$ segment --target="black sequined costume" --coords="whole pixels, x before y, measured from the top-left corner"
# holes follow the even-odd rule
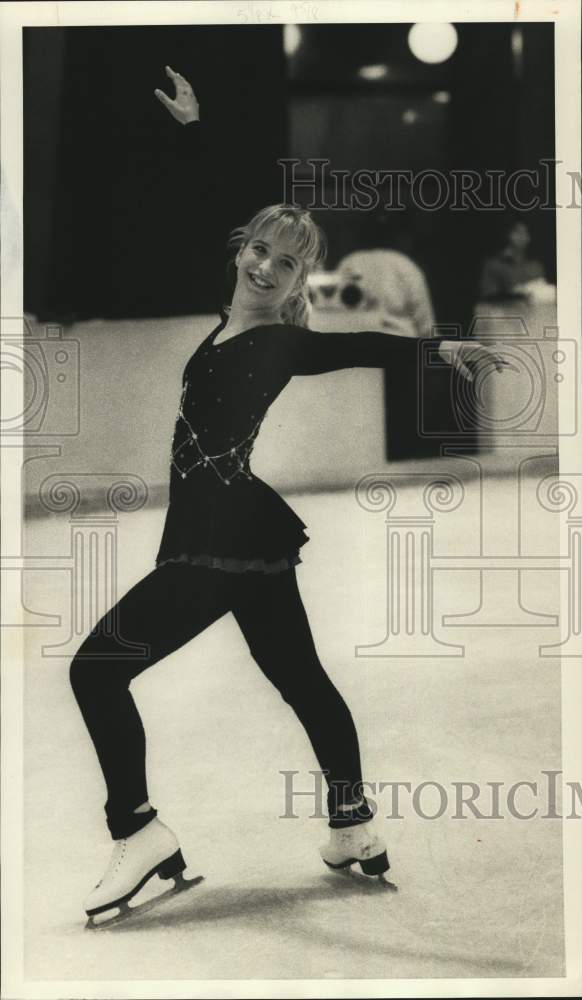
[[[213,342],[223,327],[222,323],[213,330],[188,361],[183,374],[183,388],[172,448],[169,506],[156,564],[174,560],[238,571],[249,569],[275,571],[299,562],[298,550],[307,540],[304,523],[272,488],[253,474],[248,463],[265,412],[294,375],[312,375],[354,366],[383,367],[417,359],[421,342],[378,332],[338,333],[317,333],[301,327],[282,324],[253,327],[217,345]]]

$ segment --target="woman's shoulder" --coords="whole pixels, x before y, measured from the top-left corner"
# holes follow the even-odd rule
[[[278,367],[282,364],[287,367],[293,368],[298,360],[309,350],[309,345],[317,335],[307,328],[296,324],[281,322],[260,330],[262,347],[265,354],[272,356],[273,363]]]
[[[274,324],[265,329],[265,333],[269,335],[272,340],[276,340],[283,344],[284,343],[291,345],[300,342],[307,336],[311,335],[312,331],[305,327],[295,324],[282,322]]]

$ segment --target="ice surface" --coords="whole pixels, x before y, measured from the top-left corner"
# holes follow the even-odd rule
[[[297,799],[298,819],[280,818],[285,808],[282,770],[297,769],[302,789],[309,787],[309,771],[317,766],[301,727],[250,658],[233,619],[228,617],[138,678],[132,687],[147,729],[150,796],[162,819],[177,832],[191,875],[204,874],[204,883],[104,933],[85,932],[82,902],[107,863],[111,845],[102,819],[104,789],[97,763],[68,684],[69,659],[41,657],[40,644],[66,639],[66,629],[38,628],[28,641],[25,687],[25,975],[33,980],[248,979],[559,976],[563,974],[561,836],[559,821],[451,819],[452,807],[437,821],[416,817],[404,795],[404,819],[381,820],[398,894],[326,871],[317,849],[327,835],[325,820],[310,818],[310,800]],[[447,641],[467,643],[466,657],[458,659],[363,659],[354,657],[354,646],[381,640],[385,632],[384,516],[363,511],[348,492],[290,498],[311,534],[298,575],[321,659],[350,705],[359,730],[366,776],[370,781],[437,781],[450,790],[452,781],[539,781],[541,769],[560,768],[560,676],[558,660],[537,657],[538,643],[558,641],[557,629],[448,629]],[[119,595],[151,570],[162,523],[163,510],[119,516]],[[66,572],[26,574],[26,604],[37,611],[66,614],[70,582]],[[441,573],[435,599],[435,616],[472,610],[478,601],[477,573]],[[66,554],[69,528],[66,516],[29,524],[28,552]],[[558,573],[529,573],[525,576],[525,605],[544,612],[558,612]],[[439,535],[439,553],[474,550],[475,523],[455,513]],[[156,880],[139,895],[143,899],[167,886]],[[379,817],[390,812],[390,800],[378,795]],[[505,543],[500,525],[499,552]]]

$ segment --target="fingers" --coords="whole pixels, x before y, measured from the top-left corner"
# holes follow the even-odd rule
[[[186,79],[180,74],[176,72],[170,67],[166,65],[165,72],[175,85],[177,91],[181,90],[184,91],[190,91],[191,89],[190,85]]]
[[[506,367],[514,371],[519,371],[519,368],[506,359],[503,355],[498,353],[490,347],[477,343],[471,346],[477,351],[477,355],[473,357],[469,357],[469,360],[483,360],[493,364],[495,368],[498,372],[502,372]]]
[[[155,89],[154,92],[155,95],[166,108],[171,109],[174,102],[162,91],[158,89]]]
[[[456,366],[458,371],[469,381],[473,381],[473,374],[464,362],[457,358],[457,362]]]
[[[515,371],[519,371],[518,367],[510,362],[505,357],[495,352],[490,350],[487,352],[490,359],[493,363],[497,371],[500,372],[507,368]]]
[[[503,357],[499,355],[494,355],[494,363],[497,371],[500,372],[507,368],[515,371],[519,371],[516,365],[512,364]]]
[[[486,360],[495,367],[496,371],[501,372],[507,365],[507,363],[503,357],[490,350],[485,349],[483,356],[483,360]]]

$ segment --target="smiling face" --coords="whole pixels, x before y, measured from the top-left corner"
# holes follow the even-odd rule
[[[245,243],[236,256],[236,263],[238,270],[235,294],[239,303],[245,308],[279,314],[282,307],[292,293],[296,291],[302,280],[303,274],[303,263],[293,240],[277,229],[276,225],[272,224],[262,228]]]

